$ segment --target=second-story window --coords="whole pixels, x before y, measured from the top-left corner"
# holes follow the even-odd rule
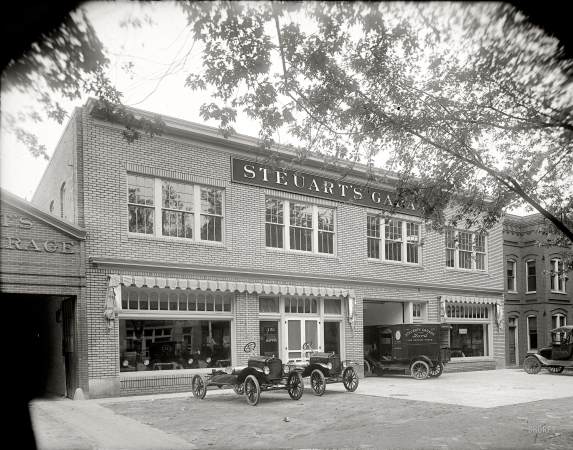
[[[131,233],[180,238],[190,240],[223,242],[223,191],[220,189],[144,176],[128,174],[128,228]]]
[[[527,289],[527,292],[536,292],[536,264],[534,260],[530,260],[526,262]]]
[[[507,263],[507,288],[509,292],[515,292],[517,291],[516,284],[516,261],[512,260],[508,260]]]
[[[335,254],[335,209],[306,203],[267,197],[266,202],[265,224],[266,246],[272,248],[279,248],[323,254]]]
[[[420,225],[416,223],[393,219],[386,222],[380,216],[372,214],[367,216],[367,254],[368,258],[419,264]]]
[[[550,276],[551,290],[552,292],[556,292],[565,293],[566,289],[565,288],[565,279],[563,276],[563,262],[558,259],[551,259],[551,272]]]
[[[445,235],[446,267],[466,270],[479,271],[487,271],[486,236],[472,232],[460,231],[450,229],[445,231]]]

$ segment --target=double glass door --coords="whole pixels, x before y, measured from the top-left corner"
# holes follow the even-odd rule
[[[287,319],[287,349],[288,359],[291,361],[301,361],[304,355],[303,345],[306,341],[315,351],[322,351],[322,342],[319,341],[319,323],[318,319],[309,319],[298,318],[294,319]]]

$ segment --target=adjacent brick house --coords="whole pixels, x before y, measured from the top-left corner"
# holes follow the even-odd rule
[[[96,101],[90,99],[85,106],[76,108],[33,199],[35,205],[63,212],[66,219],[86,229],[84,268],[86,276],[88,387],[85,391],[91,398],[154,392],[187,391],[193,371],[205,369],[206,356],[220,357],[234,364],[247,362],[243,347],[253,340],[262,353],[275,354],[284,360],[300,358],[302,342],[309,340],[322,351],[335,351],[362,364],[364,351],[364,327],[385,323],[444,322],[452,323],[452,345],[457,352],[447,370],[482,370],[505,366],[505,328],[503,324],[503,265],[501,224],[483,238],[461,229],[445,236],[425,230],[413,208],[406,208],[385,226],[378,216],[386,201],[386,191],[364,188],[366,167],[357,165],[343,182],[337,182],[337,172],[321,170],[321,161],[311,159],[298,171],[274,171],[263,165],[255,139],[241,134],[225,140],[213,128],[164,116],[165,134],[127,144],[121,137],[121,126],[108,123],[90,112]],[[175,364],[181,371],[153,371],[168,364],[156,353],[162,342],[175,347],[176,354],[193,355],[193,365],[183,362]],[[287,158],[289,149],[279,150]]]
[[[559,253],[561,249],[556,247],[548,248],[536,246],[537,240],[543,238],[535,232],[542,224],[543,218],[539,213],[523,217],[507,214],[503,226],[503,249],[506,268],[505,293],[506,306],[507,365],[521,365],[527,354],[543,347],[547,347],[551,338],[549,331],[556,327],[573,323],[573,295],[567,281],[550,274],[557,269],[560,262]]]

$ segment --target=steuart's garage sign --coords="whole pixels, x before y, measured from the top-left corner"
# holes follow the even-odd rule
[[[379,209],[391,209],[396,201],[395,194],[390,191],[349,182],[339,181],[335,179],[312,174],[287,170],[273,170],[263,164],[237,158],[231,158],[232,168],[232,180],[236,182],[312,196],[342,202],[350,202],[357,205]],[[401,212],[412,215],[420,215],[413,203],[398,206]]]

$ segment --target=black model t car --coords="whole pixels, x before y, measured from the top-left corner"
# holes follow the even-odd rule
[[[566,368],[573,368],[573,325],[558,327],[550,331],[552,339],[550,347],[540,349],[537,353],[527,356],[524,361],[523,366],[525,371],[530,374],[538,374],[542,368],[546,368],[551,373],[561,373]]]
[[[254,407],[258,404],[261,391],[282,390],[287,390],[292,400],[298,400],[302,397],[304,390],[303,380],[299,371],[292,370],[279,359],[273,356],[260,356],[255,354],[256,343],[250,342],[244,348],[245,352],[251,354],[247,366],[237,367],[228,366],[225,370],[213,369],[212,374],[207,375],[197,374],[192,378],[192,388],[194,397],[200,399],[205,398],[207,386],[232,386],[237,394],[245,394],[248,403]]]
[[[450,361],[451,357],[450,341],[449,337],[450,325],[437,323],[421,323],[419,324],[405,324],[385,325],[365,328],[365,375],[370,374],[382,375],[391,370],[403,370],[405,374],[420,380],[430,377],[439,377],[443,372],[445,364]]]
[[[319,396],[323,395],[327,384],[342,382],[347,391],[353,392],[357,389],[359,382],[356,372],[352,366],[356,364],[354,361],[341,361],[339,356],[333,352],[329,353],[317,352],[312,349],[312,342],[305,342],[302,349],[306,350],[305,355],[310,355],[307,360],[299,362],[289,362],[288,365],[293,369],[301,372],[302,378],[310,377],[310,381],[311,387],[315,395]]]

